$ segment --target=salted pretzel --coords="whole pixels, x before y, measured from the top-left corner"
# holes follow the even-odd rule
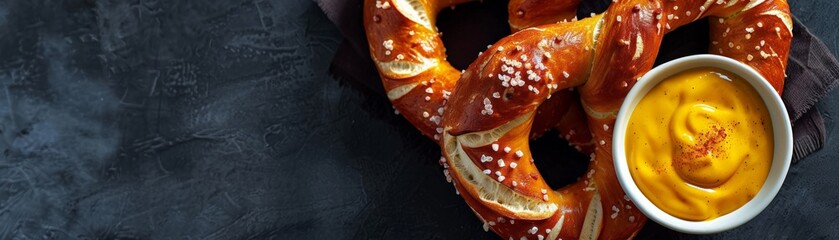
[[[444,155],[440,161],[457,191],[483,222],[486,229],[491,229],[504,238],[523,239],[592,238],[631,238],[646,220],[624,194],[615,176],[611,152],[612,128],[617,110],[629,90],[652,66],[664,34],[687,23],[710,17],[711,52],[738,60],[756,69],[780,93],[783,87],[784,74],[792,33],[792,23],[787,2],[778,0],[706,0],[615,0],[604,13],[580,20],[525,29],[500,40],[477,58],[462,75],[445,61],[445,51],[433,24],[436,13],[442,8],[465,1],[371,0],[365,3],[365,23],[371,54],[379,70],[389,97],[399,111],[425,134],[439,140]],[[553,94],[573,87],[577,88],[595,146],[587,172],[576,182],[555,190],[546,183],[535,166],[529,148],[529,136],[538,111]],[[526,8],[510,5],[510,11]]]
[[[539,137],[542,132],[552,127],[558,130],[561,137],[565,139],[580,152],[587,154],[592,153],[594,145],[585,119],[585,113],[582,108],[579,98],[579,94],[572,88],[558,91],[552,94],[553,99],[549,99],[541,105],[537,111],[531,132],[531,138]],[[512,32],[516,32],[526,28],[559,22],[576,21],[576,12],[581,0],[511,0],[508,5],[509,24]]]
[[[446,102],[456,82],[460,77],[461,71],[454,68],[446,59],[445,50],[439,33],[433,25],[437,13],[441,9],[472,0],[444,1],[396,1],[366,0],[364,21],[371,55],[375,61],[388,97],[391,101],[397,113],[402,115],[420,130],[422,134],[436,141],[440,139],[442,114]],[[594,147],[587,126],[583,122],[585,118],[580,106],[572,101],[562,101],[578,95],[569,91],[560,91],[555,94],[557,99],[547,101],[539,112],[531,136],[535,139],[548,129],[557,127],[561,135],[583,152],[591,152]],[[548,20],[536,21],[532,19],[520,24],[538,24]]]

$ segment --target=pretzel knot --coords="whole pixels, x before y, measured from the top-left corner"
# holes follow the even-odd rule
[[[616,113],[629,90],[642,75],[652,68],[664,34],[683,25],[707,17],[710,22],[710,52],[738,60],[752,67],[765,77],[780,94],[783,87],[784,73],[792,35],[792,23],[787,2],[778,0],[615,0],[605,12],[581,20],[569,19],[579,1],[539,0],[511,1],[509,7],[512,29],[527,28],[500,40],[477,58],[462,74],[446,62],[443,45],[433,25],[437,12],[442,8],[466,1],[402,0],[367,0],[365,4],[365,24],[371,55],[376,63],[389,98],[397,110],[426,135],[437,140],[442,149],[444,173],[485,226],[505,238],[523,239],[592,238],[631,238],[646,220],[624,194],[617,180],[612,163],[611,140]],[[587,129],[588,134],[577,132],[594,142],[590,145],[567,134],[579,146],[591,146],[591,162],[585,175],[576,182],[558,189],[548,186],[534,165],[528,144],[535,121],[556,124],[563,130]],[[539,115],[540,109],[555,113]]]

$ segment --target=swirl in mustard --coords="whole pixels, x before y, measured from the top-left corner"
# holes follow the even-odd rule
[[[630,117],[626,139],[627,159],[632,177],[639,189],[659,208],[672,215],[686,220],[697,221],[710,220],[731,212],[744,205],[758,193],[768,175],[773,155],[773,133],[769,113],[759,94],[744,80],[732,73],[716,68],[696,68],[679,73],[664,80],[654,87],[639,103]]]

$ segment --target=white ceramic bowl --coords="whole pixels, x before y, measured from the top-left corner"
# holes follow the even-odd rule
[[[725,231],[741,225],[758,215],[773,200],[783,183],[788,171],[792,154],[792,130],[786,109],[781,99],[768,82],[757,72],[748,66],[732,59],[715,55],[694,55],[674,60],[656,67],[643,76],[629,92],[620,109],[614,129],[613,146],[613,158],[618,179],[623,189],[636,206],[650,219],[668,228],[685,233],[698,234],[707,234]],[[737,210],[714,219],[705,221],[690,221],[675,217],[665,212],[652,203],[639,189],[633,180],[628,167],[625,151],[625,137],[627,124],[635,107],[646,94],[661,81],[677,73],[698,67],[714,67],[729,71],[741,77],[752,85],[760,95],[766,105],[771,117],[774,135],[774,156],[770,171],[761,189],[755,197]]]

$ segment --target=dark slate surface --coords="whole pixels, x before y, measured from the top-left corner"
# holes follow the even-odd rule
[[[413,238],[462,239],[491,238],[442,176],[435,162],[439,155],[434,144],[420,137],[408,124],[393,113],[384,99],[372,99],[328,76],[328,65],[341,37],[316,6],[308,0],[224,1],[67,0],[63,1],[0,0],[0,169],[0,239],[254,239]],[[839,238],[839,193],[838,130],[834,116],[839,110],[839,93],[833,92],[819,104],[828,127],[827,147],[795,165],[777,199],[754,220],[741,227],[709,238]],[[832,0],[792,1],[793,12],[836,52],[839,46],[834,16],[839,8]],[[641,237],[698,237],[676,234],[649,223]]]

